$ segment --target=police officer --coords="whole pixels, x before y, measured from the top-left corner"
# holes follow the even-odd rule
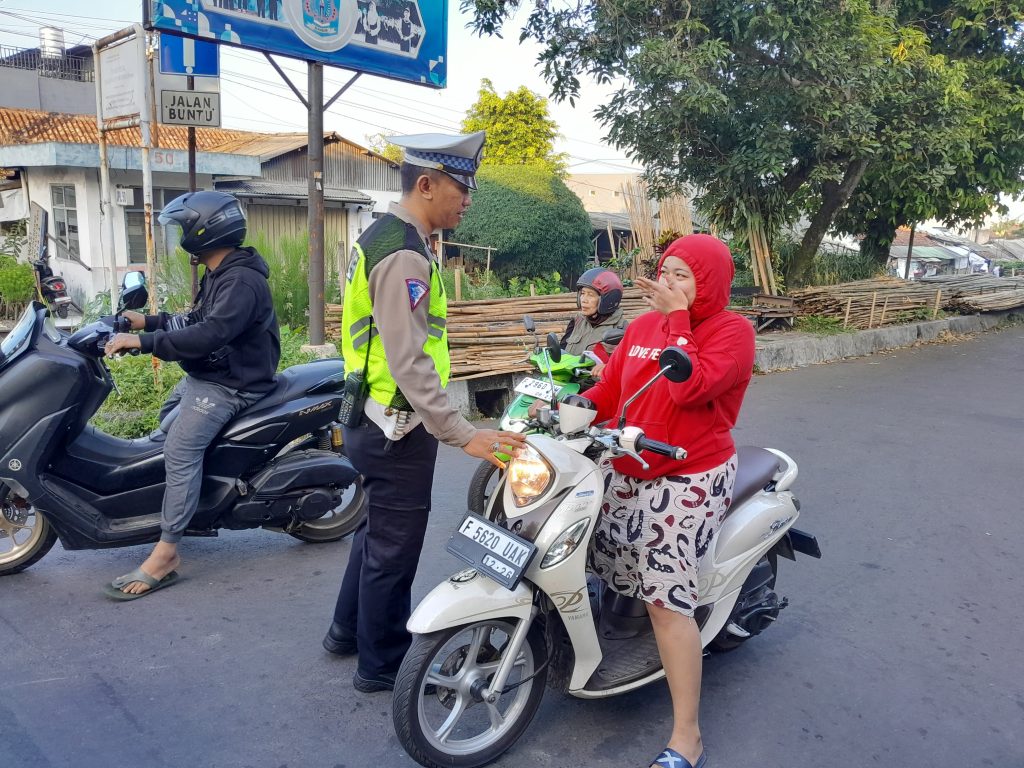
[[[346,278],[341,339],[346,371],[363,371],[368,388],[361,425],[345,428],[346,453],[363,476],[369,512],[356,533],[331,625],[322,645],[337,655],[359,654],[353,687],[364,693],[394,689],[395,674],[412,640],[405,628],[411,611],[411,587],[419,559],[428,517],[438,441],[461,448],[468,454],[501,465],[494,452],[510,452],[524,443],[521,434],[473,427],[450,403],[445,390],[451,372],[446,329],[447,303],[438,266],[428,238],[435,229],[456,228],[469,204],[486,134],[482,131],[460,136],[429,134],[389,138],[405,150],[401,171],[402,198],[358,238]]]

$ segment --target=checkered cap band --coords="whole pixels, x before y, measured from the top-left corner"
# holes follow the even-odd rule
[[[405,155],[441,164],[447,170],[459,171],[470,174],[476,173],[477,168],[477,161],[471,158],[467,158],[441,153],[407,150]]]

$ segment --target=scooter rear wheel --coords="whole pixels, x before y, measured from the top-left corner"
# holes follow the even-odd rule
[[[29,567],[39,560],[50,550],[57,539],[56,532],[42,513],[26,502],[15,497],[11,492],[0,486],[0,576],[16,573]]]
[[[367,502],[361,476],[347,489],[339,505],[319,519],[303,523],[298,530],[290,532],[291,536],[307,543],[327,543],[337,541],[353,533],[367,513]]]
[[[396,732],[403,746],[412,758],[427,768],[479,768],[498,758],[518,740],[534,717],[544,694],[546,675],[546,650],[542,633],[535,623],[521,648],[503,694],[492,704],[483,700],[481,693],[496,672],[515,627],[515,620],[491,619],[426,635],[416,635],[397,675],[393,703],[393,716]]]

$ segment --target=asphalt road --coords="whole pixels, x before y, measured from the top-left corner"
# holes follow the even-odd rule
[[[773,627],[735,652],[706,660],[702,720],[711,767],[806,768],[866,765],[939,768],[1024,767],[1024,655],[1020,653],[1022,576],[1018,548],[1024,540],[1024,398],[1024,328],[1016,327],[960,343],[924,346],[869,358],[757,377],[747,396],[736,440],[782,448],[800,462],[801,527],[818,535],[824,560],[782,561],[778,588],[792,603]],[[140,563],[145,548],[94,552],[53,552],[27,572],[0,580],[0,767],[219,766],[360,768],[413,765],[393,735],[388,694],[358,695],[349,685],[355,661],[330,657],[319,648],[349,551],[348,543],[314,546],[264,531],[185,540],[184,582],[143,600],[118,605],[101,596],[101,584]],[[548,692],[533,726],[497,766],[639,767],[660,751],[669,728],[669,698],[664,683],[622,697],[591,703]],[[472,462],[459,451],[441,449],[433,518],[414,596],[418,597],[457,567],[442,546],[462,509]]]

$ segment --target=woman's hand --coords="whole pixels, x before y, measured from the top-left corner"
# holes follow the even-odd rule
[[[642,291],[645,302],[653,309],[665,315],[671,314],[671,312],[689,309],[689,302],[681,283],[676,283],[672,286],[644,278],[637,278],[635,283]]]

